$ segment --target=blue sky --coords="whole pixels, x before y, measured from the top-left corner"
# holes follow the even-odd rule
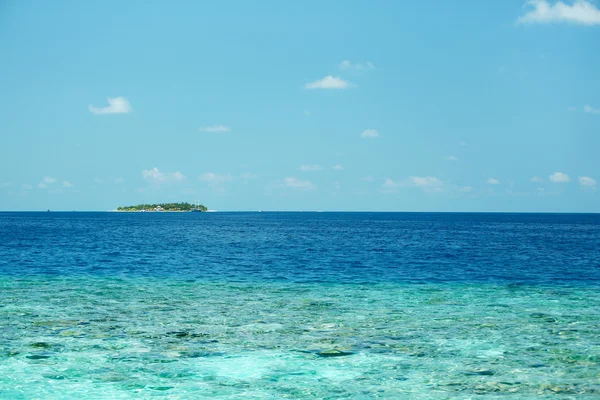
[[[600,177],[600,5],[592,1],[470,1],[455,2],[279,1],[165,2],[3,1],[0,5],[0,210],[104,210],[140,202],[199,201],[213,210],[549,211],[566,212],[600,212],[600,195],[597,188]]]

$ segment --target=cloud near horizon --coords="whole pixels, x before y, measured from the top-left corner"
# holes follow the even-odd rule
[[[330,75],[316,81],[305,84],[305,89],[346,89],[352,86],[349,82],[344,80],[339,77],[335,77]]]
[[[583,109],[584,112],[594,114],[600,114],[600,107],[599,109],[593,108],[593,107],[589,105],[585,105]]]
[[[319,171],[323,169],[322,168],[320,165],[313,164],[315,165],[302,165],[298,168],[300,171],[309,172]]]
[[[439,178],[431,176],[419,177],[421,176],[410,176],[405,181],[397,182],[389,178],[386,178],[382,186],[383,190],[392,190],[403,187],[417,187],[422,189],[426,191],[441,191],[444,184]]]
[[[570,177],[566,174],[561,172],[554,172],[553,174],[549,175],[550,182],[551,181],[555,183],[565,183],[570,181]]]
[[[132,109],[129,101],[125,98],[120,96],[115,98],[107,98],[109,105],[106,107],[96,107],[90,104],[88,108],[90,112],[96,115],[131,113]]]
[[[213,125],[209,126],[206,126],[199,129],[201,132],[210,133],[224,133],[232,131],[230,130],[232,129],[228,126],[222,125]]]
[[[579,176],[578,179],[579,183],[581,186],[590,187],[595,187],[597,183],[598,182],[594,179],[590,177],[584,176]]]
[[[517,22],[520,24],[549,23],[563,22],[586,25],[596,25],[600,24],[600,10],[593,4],[586,0],[575,0],[570,4],[559,1],[552,3],[546,0],[531,0],[526,2],[526,6],[528,10],[525,14],[518,18]]]
[[[374,129],[366,129],[361,133],[361,137],[364,138],[376,138],[380,136],[380,135],[378,131]]]
[[[179,182],[184,180],[187,178],[180,172],[163,172],[155,167],[149,170],[143,170],[142,173],[143,178],[147,181],[156,184],[174,182]]]
[[[294,177],[287,177],[285,178],[284,179],[284,186],[295,189],[302,190],[312,190],[316,189],[316,185],[314,185],[311,181],[307,180],[300,180]]]
[[[57,182],[57,179],[53,177],[47,176],[42,179],[42,180],[37,186],[38,188],[43,189],[48,188],[48,186]]]

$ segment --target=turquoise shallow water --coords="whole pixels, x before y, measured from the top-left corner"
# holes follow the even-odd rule
[[[187,282],[175,279],[71,277],[31,277],[0,280],[0,397],[13,399],[138,398],[416,398],[429,399],[510,397],[515,398],[600,398],[600,291],[593,287],[561,287],[508,284],[320,284]]]

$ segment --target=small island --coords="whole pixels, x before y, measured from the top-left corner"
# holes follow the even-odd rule
[[[116,211],[129,212],[206,212],[208,208],[200,204],[196,205],[184,202],[181,203],[170,203],[148,204],[141,204],[133,206],[123,206],[117,207]]]

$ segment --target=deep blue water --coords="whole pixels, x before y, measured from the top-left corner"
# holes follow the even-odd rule
[[[566,283],[600,283],[600,214],[473,214],[451,213],[86,213],[41,213],[0,213],[0,274],[16,276],[32,275],[163,276],[203,280],[365,283],[374,282],[467,282]]]
[[[460,399],[508,397],[514,399],[599,399],[600,391],[600,215],[354,213],[0,213],[0,399],[217,399],[324,399],[355,398]]]

